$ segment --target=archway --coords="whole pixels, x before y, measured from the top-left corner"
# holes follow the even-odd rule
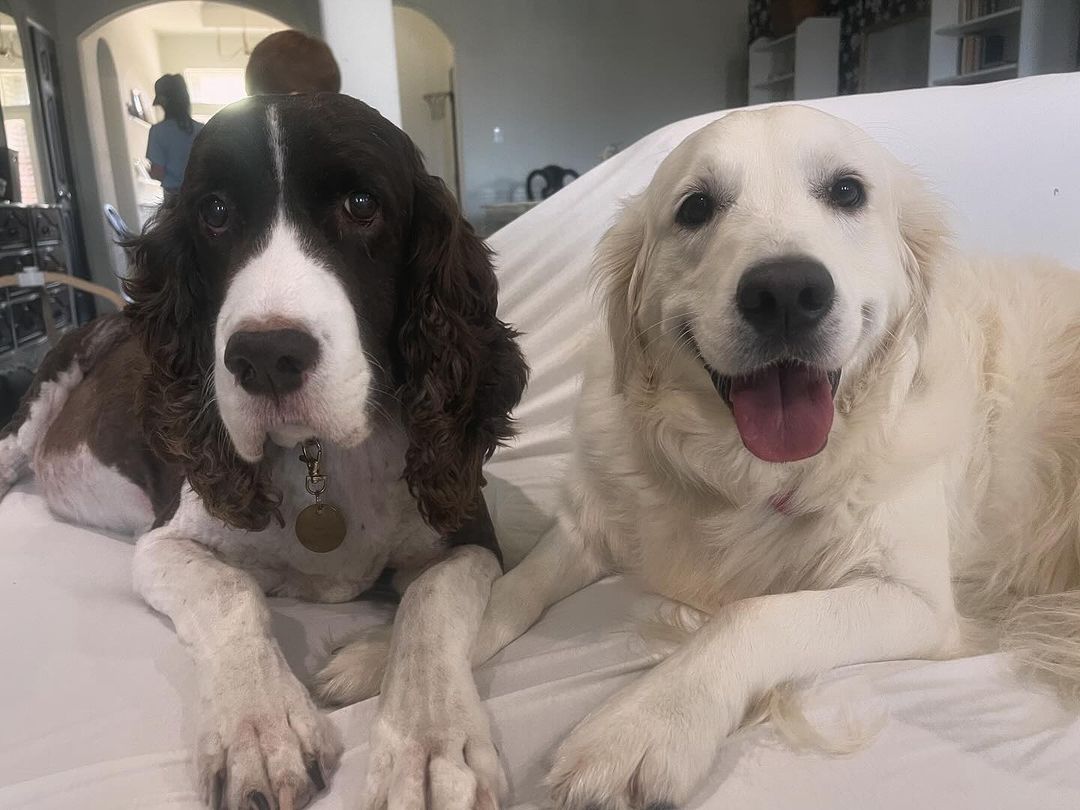
[[[402,128],[423,152],[429,172],[442,178],[460,199],[460,170],[457,143],[457,119],[453,83],[454,50],[451,41],[439,26],[424,14],[411,8],[395,5],[393,9],[402,123]]]
[[[115,204],[130,228],[138,229],[150,218],[162,199],[161,186],[148,176],[145,159],[149,131],[159,114],[152,106],[154,81],[164,73],[181,73],[187,81],[192,98],[194,117],[203,121],[224,105],[244,96],[243,71],[252,47],[269,33],[288,27],[280,20],[239,3],[203,2],[196,0],[171,0],[140,5],[110,16],[85,29],[77,42],[86,108],[86,132],[96,184],[97,199],[88,199],[84,192],[84,216],[88,228],[103,227],[102,210],[105,203]],[[125,275],[124,256],[113,250],[111,258],[115,275]]]
[[[106,139],[111,165],[116,207],[127,222],[136,222],[138,214],[133,179],[127,168],[127,151],[123,117],[125,113],[121,99],[121,86],[116,64],[106,39],[99,39],[97,43],[97,67]]]

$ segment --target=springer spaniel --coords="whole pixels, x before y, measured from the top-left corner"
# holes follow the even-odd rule
[[[373,737],[369,784],[372,807],[391,801],[444,806],[493,806],[501,775],[467,659],[493,582],[501,569],[498,547],[481,492],[483,462],[511,432],[511,414],[528,375],[512,330],[496,317],[497,286],[488,251],[463,218],[443,183],[425,172],[420,155],[407,136],[366,105],[341,95],[248,98],[213,117],[195,143],[181,193],[130,246],[134,259],[130,308],[66,335],[46,359],[21,407],[0,438],[0,493],[30,466],[53,512],[69,520],[139,534],[134,557],[134,588],[153,608],[168,616],[195,662],[201,697],[195,767],[204,799],[215,808],[297,809],[322,790],[341,753],[332,727],[286,664],[270,630],[265,594],[332,602],[351,601],[386,573],[403,594],[389,646],[390,660]],[[335,657],[316,681],[328,701],[379,688],[354,658]]]

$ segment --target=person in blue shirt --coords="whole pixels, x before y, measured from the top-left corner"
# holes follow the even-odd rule
[[[152,104],[163,107],[165,119],[150,128],[146,156],[151,165],[150,175],[162,184],[166,201],[180,189],[193,141],[203,125],[193,120],[191,113],[191,103],[186,83],[180,74],[165,74],[154,83],[155,97]]]

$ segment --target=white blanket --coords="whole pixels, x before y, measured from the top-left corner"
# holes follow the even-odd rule
[[[49,516],[31,481],[24,482],[0,504],[0,804],[2,810],[199,808],[186,755],[192,720],[183,711],[193,698],[193,670],[167,622],[142,605],[130,588],[131,542],[57,522]],[[824,679],[805,700],[812,720],[839,735],[848,716],[865,731],[881,728],[864,749],[844,758],[790,750],[765,726],[738,733],[721,752],[712,777],[691,806],[706,808],[952,808],[1080,808],[1080,722],[1049,697],[1013,680],[1001,655],[946,662],[907,661],[845,668]],[[823,101],[815,105],[850,118],[922,170],[955,208],[959,240],[972,249],[1049,253],[1080,267],[1080,75],[1025,80],[991,87],[921,91]],[[569,441],[569,418],[580,371],[582,344],[597,311],[586,286],[589,255],[623,195],[643,188],[663,155],[715,114],[673,125],[640,141],[503,230],[492,240],[501,265],[503,317],[522,328],[533,379],[519,414],[523,435],[490,464],[488,498],[510,560],[516,560],[551,523],[552,506]],[[608,580],[555,605],[535,628],[477,672],[511,784],[510,806],[543,805],[542,777],[552,749],[578,719],[646,666],[647,655],[634,629],[657,602],[619,580]],[[329,639],[389,617],[387,607],[370,603],[324,606],[271,599],[276,632],[290,662],[303,678],[314,669]],[[373,700],[333,713],[348,749],[328,792],[313,807],[356,808],[362,789]]]

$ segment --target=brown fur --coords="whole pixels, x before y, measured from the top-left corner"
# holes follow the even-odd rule
[[[84,381],[73,389],[43,441],[43,455],[62,457],[85,443],[100,464],[116,470],[143,490],[151,502],[156,522],[164,522],[176,511],[183,474],[177,465],[160,463],[142,433],[129,429],[134,421],[135,395],[147,370],[147,360],[137,341],[128,334],[127,339],[121,340],[99,355],[92,368],[84,370]]]
[[[410,149],[415,167],[414,206],[411,237],[414,253],[409,264],[409,288],[400,335],[401,351],[409,371],[400,392],[410,444],[407,452],[405,477],[425,519],[438,531],[447,533],[459,527],[471,516],[483,481],[482,466],[499,444],[514,434],[510,412],[517,403],[526,384],[527,367],[514,340],[516,333],[496,317],[497,285],[488,248],[463,218],[444,183],[424,172],[418,151]]]
[[[214,308],[209,305],[211,292],[196,266],[194,250],[180,204],[163,207],[145,233],[128,246],[133,252],[135,273],[125,286],[133,301],[126,311],[150,364],[137,397],[137,413],[150,446],[164,460],[180,465],[192,489],[200,496],[208,511],[234,527],[257,531],[266,527],[272,518],[284,525],[279,511],[280,495],[273,489],[263,465],[246,463],[234,450],[212,399]]]
[[[392,352],[397,362],[397,394],[408,439],[405,477],[425,519],[438,532],[449,535],[474,517],[483,482],[482,465],[499,443],[513,435],[511,412],[524,390],[528,370],[514,339],[517,334],[497,317],[497,284],[488,249],[462,216],[444,182],[427,174],[418,150],[405,135],[365,106],[373,137],[393,146],[400,156],[400,170],[393,175],[411,179],[411,189],[402,189],[401,199],[412,200],[403,250],[403,282],[399,301],[386,303],[397,308]],[[225,281],[201,272],[190,230],[190,202],[183,191],[170,207],[163,208],[146,232],[131,243],[136,271],[126,287],[133,300],[127,312],[150,362],[140,393],[138,411],[152,448],[164,459],[179,464],[210,512],[235,527],[259,531],[273,518],[280,521],[279,498],[262,465],[245,462],[234,450],[212,400],[214,321]]]

